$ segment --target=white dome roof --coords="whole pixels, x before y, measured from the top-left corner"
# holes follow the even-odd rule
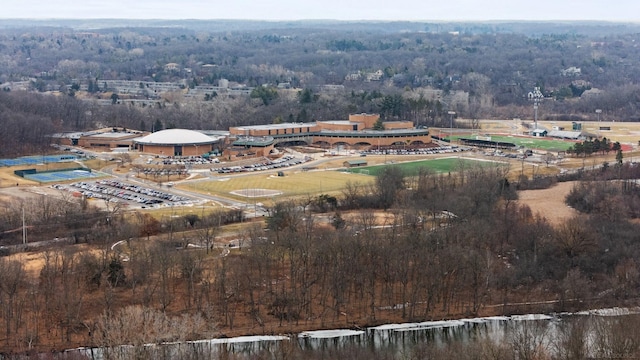
[[[215,142],[216,139],[196,131],[184,129],[168,129],[153,133],[144,137],[137,139],[135,142],[145,144],[170,145],[193,144],[209,144]]]

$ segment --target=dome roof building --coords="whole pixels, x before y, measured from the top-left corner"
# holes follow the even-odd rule
[[[197,131],[182,129],[168,129],[152,133],[152,134],[134,140],[134,143],[141,152],[150,153],[158,155],[175,156],[198,156],[213,150],[213,146],[219,141],[219,137],[215,137],[209,136]]]

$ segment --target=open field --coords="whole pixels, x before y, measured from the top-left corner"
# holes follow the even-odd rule
[[[449,157],[445,158],[414,161],[383,165],[369,166],[349,169],[350,172],[377,176],[386,166],[393,166],[399,168],[407,176],[417,176],[421,168],[429,169],[439,173],[454,172],[458,171],[459,169],[477,166],[498,166],[505,163],[498,162],[477,160],[468,158]]]
[[[618,141],[622,143],[626,143],[637,144],[640,139],[640,123],[636,122],[590,121],[579,121],[582,126],[582,131],[605,137],[613,141]],[[533,119],[524,119],[519,121],[509,120],[480,120],[480,132],[484,132],[494,134],[522,134],[526,129],[522,123],[533,125]],[[539,120],[537,125],[541,128],[552,130],[555,125],[571,132],[572,126],[572,121],[561,121]],[[448,134],[448,129],[442,127],[443,134]],[[601,127],[609,127],[611,130],[600,130]]]
[[[178,187],[186,190],[217,195],[247,201],[246,197],[231,194],[232,191],[248,189],[267,189],[283,192],[278,198],[323,193],[329,194],[336,193],[343,189],[348,181],[363,183],[373,182],[374,178],[369,176],[331,171],[310,171],[308,172],[285,172],[286,176],[280,177],[274,174],[261,174],[231,177],[222,177],[217,180],[205,181],[196,181],[178,185]],[[271,197],[259,198],[255,199],[270,199]]]
[[[209,202],[201,205],[177,206],[172,207],[168,206],[157,208],[138,209],[137,211],[150,215],[158,220],[169,218],[177,218],[192,214],[195,214],[202,217],[224,209],[223,207],[213,202]]]
[[[576,142],[565,140],[543,138],[523,137],[513,136],[509,136],[491,135],[491,140],[493,141],[508,142],[513,143],[519,146],[532,149],[537,149],[551,151],[565,151],[571,147]]]
[[[570,218],[579,215],[578,211],[570,207],[565,204],[565,198],[569,193],[575,184],[575,182],[565,182],[556,184],[550,188],[538,190],[530,190],[520,191],[518,194],[519,198],[517,202],[528,205],[534,215],[538,215],[547,219],[552,225],[556,226],[560,225]]]
[[[553,151],[562,151],[567,149],[573,143],[569,141],[545,139],[524,138],[518,137],[529,130],[523,124],[533,125],[533,120],[480,120],[480,130],[467,130],[454,128],[454,139],[462,137],[471,137],[471,134],[491,135],[492,140],[510,142],[530,148]],[[605,137],[613,142],[617,141],[624,145],[625,144],[636,146],[640,138],[640,123],[633,122],[587,121],[581,121],[582,131],[600,137]],[[551,131],[556,126],[562,128],[567,131],[572,131],[572,121],[538,121],[538,127]],[[435,135],[440,135],[446,138],[450,138],[450,130],[447,128],[435,128],[431,130]],[[465,119],[457,120],[463,124]],[[609,128],[609,130],[601,130],[601,128]],[[463,136],[461,132],[468,133]],[[534,141],[529,143],[526,141]]]

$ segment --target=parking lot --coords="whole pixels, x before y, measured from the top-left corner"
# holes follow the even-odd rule
[[[436,147],[428,148],[402,149],[369,149],[371,150],[360,152],[361,156],[370,154],[371,155],[416,155],[439,154],[456,153],[470,150],[470,148],[455,146]]]
[[[137,205],[143,208],[165,206],[175,206],[193,204],[196,200],[158,190],[140,186],[115,180],[100,180],[93,182],[76,182],[68,185],[58,184],[51,185],[54,188],[71,192],[75,195],[79,195],[94,199],[101,199],[115,203],[121,202],[121,203]]]
[[[210,170],[221,174],[228,173],[247,172],[262,171],[283,168],[289,167],[301,164],[313,160],[309,157],[297,158],[291,155],[286,155],[278,159],[272,160],[266,159],[263,161],[245,165],[241,166],[226,167],[216,168]]]

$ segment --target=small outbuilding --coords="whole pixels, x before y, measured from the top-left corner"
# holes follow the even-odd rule
[[[367,166],[367,162],[368,161],[359,159],[357,160],[348,160],[344,162],[343,161],[343,166],[348,168],[359,167]]]

